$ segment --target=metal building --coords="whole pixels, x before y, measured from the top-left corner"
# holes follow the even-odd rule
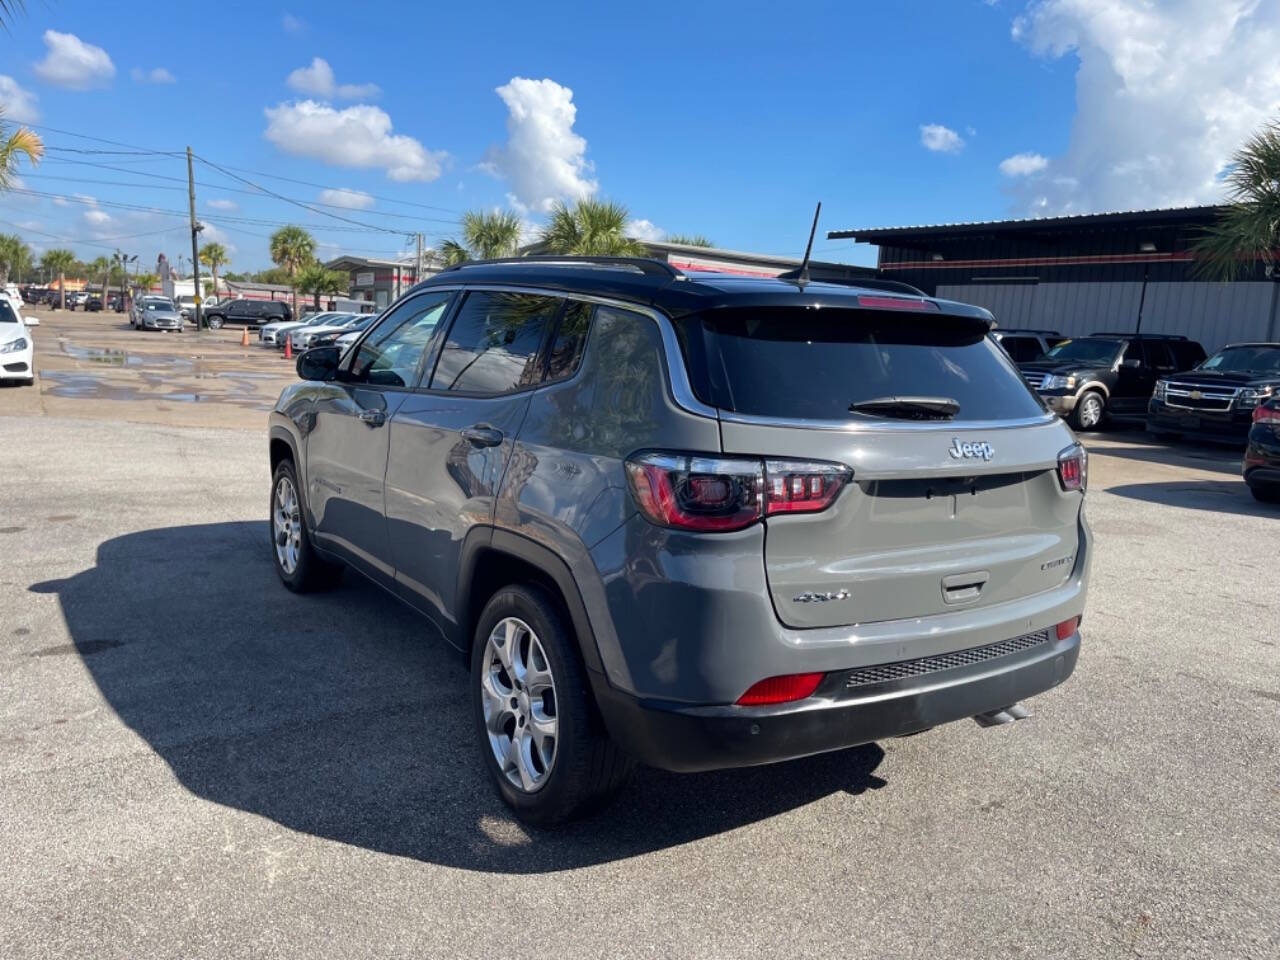
[[[1239,280],[1228,282],[1207,281],[1197,276],[1190,248],[1219,213],[1220,207],[1207,206],[1033,219],[833,231],[827,237],[873,243],[879,247],[878,268],[884,278],[902,280],[936,296],[981,305],[991,310],[1000,326],[1055,329],[1069,336],[1104,330],[1181,334],[1201,342],[1209,352],[1227,343],[1251,340],[1280,340],[1277,314],[1280,276],[1269,277],[1261,261],[1250,265]]]

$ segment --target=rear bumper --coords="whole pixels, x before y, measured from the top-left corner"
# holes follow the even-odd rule
[[[915,733],[945,723],[1006,707],[1055,687],[1072,675],[1082,641],[1078,631],[1060,641],[1052,632],[1048,640],[1030,649],[967,666],[959,666],[930,674],[857,687],[855,696],[843,696],[844,671],[830,674],[813,699],[778,707],[696,706],[638,699],[609,687],[602,679],[594,692],[610,735],[621,747],[648,765],[681,773],[767,764]]]

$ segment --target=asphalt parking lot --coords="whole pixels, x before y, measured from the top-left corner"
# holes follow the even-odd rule
[[[238,331],[182,336],[132,333],[120,318],[74,315],[36,328],[39,387],[0,390],[0,551],[0,957],[779,956],[932,957],[1271,957],[1280,953],[1280,508],[1255,503],[1239,479],[1239,451],[1154,444],[1133,430],[1091,437],[1090,516],[1097,542],[1080,664],[1069,683],[1031,702],[1031,720],[987,730],[970,723],[770,768],[689,777],[641,770],[622,800],[593,819],[547,834],[516,825],[490,790],[470,739],[465,670],[426,623],[353,575],[333,594],[297,598],[278,585],[268,553],[265,409],[292,369],[272,352],[239,346]],[[123,351],[120,360],[92,360],[94,350]]]

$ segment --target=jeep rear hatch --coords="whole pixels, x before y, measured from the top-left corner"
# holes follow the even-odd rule
[[[796,627],[821,627],[918,617],[1008,601],[1056,587],[1071,575],[1077,546],[1080,493],[1066,490],[1058,475],[1058,455],[1072,440],[1059,422],[1046,417],[1044,408],[978,319],[948,315],[838,309],[774,308],[712,311],[679,322],[692,382],[700,398],[720,409],[723,453],[784,461],[838,463],[854,472],[831,506],[819,512],[766,516],[766,568],[776,612],[784,623]]]

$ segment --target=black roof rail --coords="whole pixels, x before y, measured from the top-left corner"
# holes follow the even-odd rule
[[[1005,328],[997,326],[992,332],[1004,334],[1038,334],[1050,336],[1064,336],[1061,332],[1055,329],[1012,327]]]
[[[1089,336],[1106,337],[1117,337],[1133,339],[1150,339],[1179,340],[1184,341],[1188,339],[1185,335],[1179,335],[1159,333],[1150,333],[1144,332],[1140,333],[1109,331],[1096,331]]]
[[[921,290],[905,282],[875,277],[836,277],[825,275],[818,275],[819,268],[811,270],[810,282],[883,290],[927,297],[928,295]],[[775,279],[794,281],[798,280],[800,273],[799,268],[778,274]]]
[[[527,256],[464,261],[444,268],[440,273],[485,266],[525,265],[547,267],[561,266],[568,268],[581,267],[631,268],[647,275],[659,276],[669,279],[683,278],[685,274],[664,261],[651,258],[635,257],[532,255]]]

